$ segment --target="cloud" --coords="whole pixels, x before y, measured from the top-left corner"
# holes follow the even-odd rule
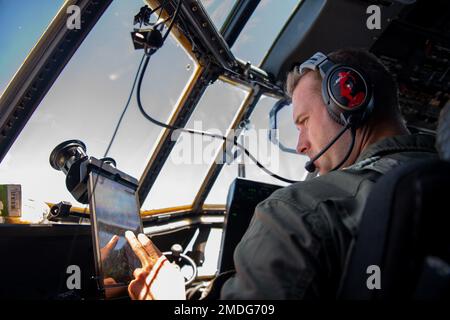
[[[117,73],[113,73],[109,75],[109,79],[112,81],[114,81],[118,79],[119,78],[119,74]]]

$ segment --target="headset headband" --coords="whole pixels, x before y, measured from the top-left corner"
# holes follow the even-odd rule
[[[303,75],[305,73],[305,69],[316,71],[318,70],[323,78],[324,78],[329,69],[334,66],[334,63],[330,61],[330,60],[326,55],[321,52],[317,52],[311,57],[300,65],[298,68],[299,72]]]

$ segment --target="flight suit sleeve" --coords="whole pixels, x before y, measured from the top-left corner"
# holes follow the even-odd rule
[[[323,247],[329,236],[329,227],[325,218],[316,212],[304,212],[294,204],[281,200],[270,198],[257,206],[252,220],[248,229],[235,250],[234,258],[236,273],[223,284],[220,293],[220,299],[304,299],[317,297],[321,285],[318,279],[326,280],[329,273],[324,266],[330,265],[325,257]]]

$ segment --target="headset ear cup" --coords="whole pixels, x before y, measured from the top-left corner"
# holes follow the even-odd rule
[[[343,126],[345,125],[345,124],[337,113],[333,110],[333,106],[330,105],[334,102],[329,101],[331,102],[326,106],[327,108],[328,113],[333,120],[339,124]]]
[[[330,72],[327,72],[324,79],[322,81],[322,93],[323,99],[327,109],[328,113],[333,120],[339,124],[344,126],[345,125],[341,118],[340,117],[340,112],[337,110],[340,110],[339,106],[335,105],[331,98],[331,97],[328,91],[328,82],[330,79],[329,74],[330,76]]]
[[[370,83],[361,71],[349,66],[343,65],[336,65],[328,70],[322,82],[322,93],[329,115],[333,120],[341,125],[346,125],[346,122],[342,115],[352,122],[351,126],[356,129],[365,123],[372,112],[373,106],[373,91]]]

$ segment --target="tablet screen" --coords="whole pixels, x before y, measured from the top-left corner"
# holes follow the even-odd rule
[[[112,180],[96,173],[92,172],[90,175],[90,190],[93,191],[91,199],[91,211],[95,220],[94,225],[94,238],[96,247],[99,276],[103,277],[103,283],[105,288],[127,285],[133,278],[132,274],[135,269],[142,266],[132,250],[124,236],[125,231],[130,230],[137,234],[142,232],[142,227],[138,204],[134,189]]]

